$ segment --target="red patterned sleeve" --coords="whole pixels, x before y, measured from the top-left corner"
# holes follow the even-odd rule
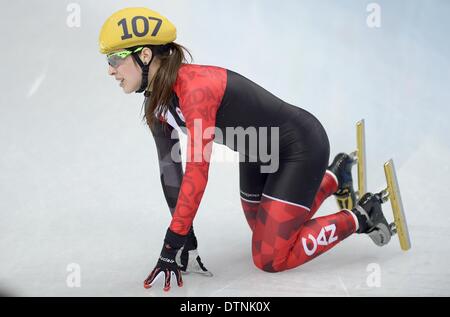
[[[225,90],[227,77],[225,69],[211,66],[185,65],[180,68],[174,90],[178,97],[181,111],[184,117],[188,133],[187,144],[186,166],[174,214],[170,226],[171,231],[186,236],[191,226],[205,190],[208,178],[209,165],[214,137],[214,131],[217,111],[220,105]]]

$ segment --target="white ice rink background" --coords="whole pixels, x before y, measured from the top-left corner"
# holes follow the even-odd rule
[[[24,296],[399,296],[450,296],[450,226],[449,193],[450,43],[448,39],[450,2],[445,0],[343,1],[192,0],[188,1],[77,1],[19,1],[1,2],[0,152],[0,294]],[[163,294],[161,283],[148,291],[141,286],[143,281],[156,262],[170,217],[161,188],[155,146],[150,133],[141,120],[142,94],[124,95],[113,78],[108,78],[105,57],[99,54],[97,40],[100,27],[109,15],[126,6],[147,6],[167,16],[178,28],[178,42],[190,48],[196,63],[222,66],[241,73],[286,101],[312,112],[325,125],[331,144],[331,155],[355,149],[355,122],[361,118],[366,120],[369,191],[378,191],[384,187],[383,163],[390,158],[395,160],[413,247],[407,254],[401,251],[396,237],[387,247],[377,248],[367,236],[354,235],[327,253],[297,269],[275,274],[263,273],[253,265],[251,257],[251,235],[240,206],[237,163],[213,162],[210,167],[209,182],[194,223],[199,241],[199,251],[206,266],[214,273],[214,277],[185,276],[185,286]],[[367,23],[372,2],[380,11],[379,28]],[[320,208],[319,215],[338,212],[336,202],[331,198]],[[79,25],[69,16],[79,9]],[[215,153],[222,151],[224,146],[214,145]],[[386,205],[386,212],[391,219],[391,208]]]

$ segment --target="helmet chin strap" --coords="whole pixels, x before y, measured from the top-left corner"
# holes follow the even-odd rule
[[[144,92],[147,87],[148,83],[148,77],[150,65],[154,57],[153,50],[152,51],[152,56],[150,61],[148,64],[144,64],[139,57],[139,54],[137,53],[133,53],[132,56],[137,63],[140,67],[142,71],[142,77],[140,89],[136,90],[136,93],[140,93]]]

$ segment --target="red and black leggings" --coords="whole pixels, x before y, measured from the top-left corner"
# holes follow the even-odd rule
[[[252,254],[255,265],[262,270],[269,272],[277,272],[297,267],[309,261],[330,249],[356,231],[356,220],[350,211],[345,210],[326,216],[312,219],[314,215],[324,200],[336,191],[338,185],[336,177],[330,172],[326,170],[329,158],[329,144],[327,136],[321,124],[308,113],[302,110],[297,110],[298,115],[289,118],[280,130],[281,149],[279,167],[277,171],[269,174],[261,173],[260,163],[240,161],[240,188],[242,205],[246,218],[253,233],[252,240]],[[304,139],[306,128],[308,132],[308,138]]]

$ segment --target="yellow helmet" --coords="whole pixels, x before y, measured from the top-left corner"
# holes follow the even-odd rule
[[[133,7],[120,10],[109,17],[103,25],[99,37],[99,49],[101,54],[108,54],[116,50],[138,46],[151,45],[163,45],[172,42],[176,39],[176,27],[165,17],[156,12],[146,8],[138,7]]]

